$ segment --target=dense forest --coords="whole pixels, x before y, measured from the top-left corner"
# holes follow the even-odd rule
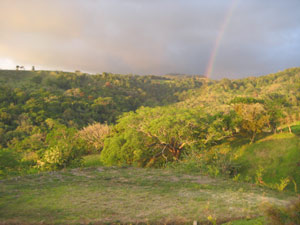
[[[237,180],[252,182],[278,190],[288,188],[299,193],[300,177],[299,129],[300,113],[300,68],[292,68],[281,72],[264,76],[232,80],[228,79],[214,80],[199,76],[151,76],[123,75],[107,73],[91,75],[78,71],[74,73],[55,71],[26,71],[0,70],[0,176],[4,177],[15,174],[34,173],[41,171],[81,166],[83,157],[100,153],[100,163],[110,166],[112,165],[162,168],[169,167],[191,171],[198,171],[215,176],[227,176]]]

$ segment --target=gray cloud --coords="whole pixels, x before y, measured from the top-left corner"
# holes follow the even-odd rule
[[[210,1],[198,0],[63,0],[13,0],[1,0],[0,7],[0,59],[10,59],[19,64],[34,65],[43,68],[73,70],[78,69],[90,72],[97,72],[108,71],[118,73],[153,74],[163,74],[171,72],[199,74],[204,74],[215,42],[232,1],[214,0]],[[240,0],[229,22],[219,46],[213,69],[213,78],[230,77],[236,78],[251,75],[258,75],[273,72],[289,67],[300,66],[300,0],[268,0],[264,1],[254,0]]]

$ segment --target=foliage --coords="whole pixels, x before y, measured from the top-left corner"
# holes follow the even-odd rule
[[[200,131],[196,124],[200,117],[195,113],[185,110],[175,110],[175,108],[168,107],[164,108],[156,108],[152,109],[148,108],[141,108],[135,113],[129,113],[120,119],[114,129],[112,134],[105,143],[101,158],[105,164],[121,163],[134,164],[141,166],[150,166],[155,163],[159,164],[163,162],[177,160],[180,158],[182,152],[187,149],[192,147],[194,143],[193,137]]]
[[[81,129],[78,133],[79,137],[86,141],[87,145],[88,151],[87,153],[92,154],[90,153],[100,152],[102,149],[104,145],[104,140],[107,135],[109,135],[111,129],[107,124],[93,123],[95,124],[88,125],[88,126]]]
[[[299,199],[290,202],[290,204],[286,207],[282,207],[274,206],[270,205],[266,207],[265,212],[267,218],[268,224],[273,225],[296,225],[300,224],[300,197],[297,198]]]
[[[234,151],[228,144],[224,143],[224,144],[217,145],[210,148],[207,148],[204,150],[196,152],[192,152],[184,156],[182,160],[175,164],[167,165],[170,167],[185,172],[200,172],[203,174],[207,174],[213,177],[216,177],[220,175],[229,177],[233,177],[237,176],[238,170],[240,166],[234,159]]]
[[[181,160],[173,162],[166,163],[165,167],[179,172],[180,173],[197,174],[201,173],[205,173],[205,164],[203,161],[196,152],[192,152],[189,154],[184,154]]]
[[[46,141],[48,147],[44,151],[40,153],[42,157],[37,162],[37,167],[46,170],[52,170],[64,168],[68,166],[79,166],[81,162],[82,156],[85,146],[85,144],[83,140],[77,137],[77,131],[74,129],[65,127],[65,126],[60,124],[50,119],[46,121],[51,131],[47,134]]]
[[[266,128],[269,124],[269,116],[263,105],[259,103],[254,103],[256,104],[238,104],[234,106],[235,110],[241,121],[241,129],[250,135],[251,139],[250,137],[251,142],[254,142],[256,135],[262,132],[264,128]]]
[[[216,143],[227,137],[231,132],[230,128],[225,127],[227,122],[221,115],[212,116],[204,114],[200,110],[180,109],[173,107],[160,107],[158,108],[141,108],[134,113],[128,113],[119,120],[110,137],[107,138],[102,152],[101,159],[106,165],[119,164],[132,164],[140,166],[153,166],[162,165],[167,162],[180,160],[182,153],[187,153],[195,149],[201,149]]]
[[[207,170],[210,175],[217,176],[220,174],[228,176],[233,177],[238,173],[239,164],[233,161],[233,149],[226,143],[224,144],[215,146],[206,151],[204,151],[201,155],[206,166]]]
[[[290,178],[286,177],[288,178],[281,179],[279,184],[275,184],[275,188],[279,191],[283,191],[287,186],[290,182],[291,181]]]
[[[91,76],[91,75],[80,73],[75,73],[43,71],[10,71],[0,70],[0,119],[6,124],[13,125],[9,128],[14,130],[15,126],[13,123],[19,115],[23,113],[27,114],[32,121],[34,125],[41,125],[47,118],[60,119],[62,124],[71,124],[77,127],[82,127],[95,122],[105,123],[104,122],[112,123],[124,112],[134,110],[141,106],[154,106],[167,104],[177,102],[178,98],[176,93],[202,86],[202,81],[192,78],[188,78],[176,79],[153,76],[144,76],[122,75],[106,73]]]
[[[240,104],[238,103],[247,104],[255,104],[257,103],[264,104],[264,100],[251,97],[237,97],[233,98],[230,102],[230,104]]]
[[[276,93],[271,93],[266,96],[265,105],[265,107],[269,116],[269,124],[274,132],[275,134],[280,123],[280,121],[284,116],[284,111],[285,111],[291,106],[290,104],[284,95]]]
[[[91,155],[87,155],[83,157],[82,167],[98,167],[103,166],[103,165],[100,160],[100,154],[93,154]]]
[[[0,147],[0,177],[4,176],[10,172],[15,170],[19,167],[20,163],[19,159],[19,155],[15,152],[9,149],[1,149]]]
[[[171,163],[195,170],[200,170],[215,175],[224,174],[237,177],[237,167],[241,165],[239,178],[243,179],[247,176],[255,180],[252,164],[241,156],[236,162],[232,159],[243,149],[261,148],[254,141],[265,137],[271,132],[285,131],[287,126],[290,133],[295,132],[293,126],[300,118],[300,88],[300,68],[293,68],[285,71],[260,77],[252,77],[235,80],[224,79],[217,81],[195,76],[147,76],[123,75],[107,73],[90,75],[78,71],[74,73],[58,71],[0,71],[0,148],[9,149],[17,155],[22,165],[29,168],[57,169],[74,165],[78,165],[83,154],[89,154],[102,151],[100,158],[107,165],[121,165],[125,164],[148,167],[162,167]],[[294,171],[289,171],[284,163],[283,171],[272,182],[266,180],[266,184],[277,185],[277,189],[283,189],[285,182],[280,183],[280,179],[291,178],[287,188],[291,188],[292,182],[299,183],[294,163],[291,167]],[[233,141],[239,139],[252,141],[247,147],[241,142]],[[269,176],[270,170],[264,167],[263,181]],[[291,151],[287,151],[282,157],[285,163]],[[194,162],[191,157],[200,157]],[[262,154],[269,150],[261,149]],[[294,146],[294,140],[289,144]],[[291,155],[296,155],[293,149]]]
[[[142,105],[149,106],[163,105],[179,101],[176,93],[201,86],[203,82],[194,77],[172,78],[153,76],[145,76],[123,75],[104,73],[91,76],[80,72],[72,73],[57,71],[16,71],[0,70],[0,148],[8,147],[19,154],[22,162],[31,168],[37,165],[41,168],[46,169],[60,168],[70,164],[78,156],[72,156],[71,152],[77,152],[80,159],[83,150],[87,154],[101,151],[104,141],[104,136],[108,134],[110,129],[108,125],[115,122],[116,118],[124,112],[135,110]],[[63,136],[62,129],[66,130],[66,138],[58,138],[57,144],[53,141],[56,137],[52,133],[56,131]],[[65,128],[50,128],[48,122],[52,120],[60,124]],[[77,143],[79,138],[86,142],[84,146],[79,152],[81,145]],[[74,136],[75,143],[72,144],[70,136]],[[68,135],[73,128],[74,135]],[[79,137],[75,134],[79,128]]]

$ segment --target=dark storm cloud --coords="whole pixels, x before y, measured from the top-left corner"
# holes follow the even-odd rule
[[[162,74],[172,72],[196,74],[204,74],[220,28],[233,1],[215,0],[211,1],[191,0],[65,0],[14,0],[0,0],[0,59],[10,59],[19,64],[38,65],[43,68],[72,70],[79,69],[84,71],[95,72],[109,71],[119,73],[154,74]],[[238,77],[263,74],[295,66],[300,66],[300,0],[267,0],[263,1],[255,0],[239,0],[219,45],[212,73],[214,78],[227,77]]]

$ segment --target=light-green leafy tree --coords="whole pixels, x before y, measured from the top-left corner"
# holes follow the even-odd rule
[[[251,143],[255,141],[255,138],[257,134],[262,132],[264,128],[268,127],[269,125],[269,119],[270,117],[264,107],[261,103],[250,104],[246,104],[240,103],[241,104],[236,104],[234,107],[236,112],[241,119],[241,126],[242,130],[249,134],[250,136]]]
[[[184,152],[187,153],[192,149],[200,150],[210,145],[218,142],[227,137],[231,132],[226,128],[225,121],[219,116],[210,116],[204,113],[200,110],[186,109],[182,109],[171,107],[145,108],[141,108],[135,113],[131,112],[122,117],[114,128],[110,137],[105,142],[101,157],[102,162],[108,165],[119,164],[132,164],[140,166],[152,166],[161,165],[166,162],[179,160]]]

